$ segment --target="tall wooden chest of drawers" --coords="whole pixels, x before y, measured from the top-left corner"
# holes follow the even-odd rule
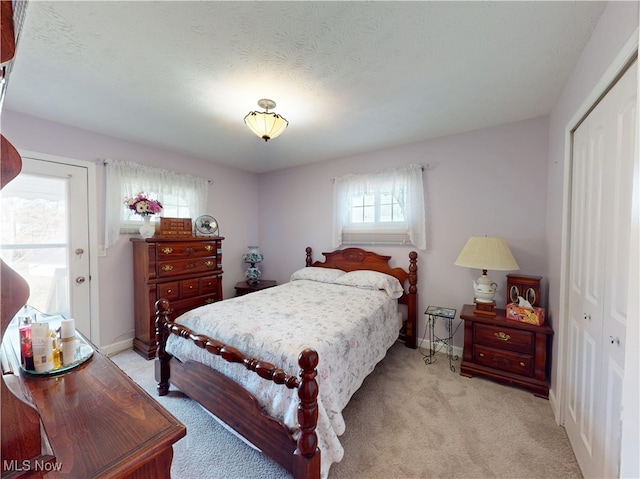
[[[553,332],[552,328],[544,325],[538,326],[505,319],[505,310],[496,309],[496,317],[473,314],[474,305],[464,305],[460,317],[464,322],[464,348],[460,374],[469,377],[479,375],[501,382],[529,389],[537,396],[548,398],[547,359],[547,352]]]
[[[156,348],[155,335],[155,302],[162,298],[169,300],[173,311],[171,315],[172,319],[189,310],[199,306],[222,300],[222,237],[202,238],[196,236],[177,239],[143,238],[133,238],[134,300],[135,336],[133,343],[133,349],[148,360],[155,357]]]

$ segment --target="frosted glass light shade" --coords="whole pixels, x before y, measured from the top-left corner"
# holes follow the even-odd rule
[[[484,270],[512,271],[520,269],[505,240],[501,238],[491,237],[470,237],[454,264],[460,266]]]
[[[272,112],[266,112],[252,111],[245,116],[244,120],[247,126],[259,137],[266,141],[270,139],[275,139],[285,130],[288,125],[288,121],[280,115]]]

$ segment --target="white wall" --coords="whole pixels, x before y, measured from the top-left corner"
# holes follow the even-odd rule
[[[216,217],[220,225],[220,234],[226,238],[223,244],[223,297],[233,296],[235,283],[243,279],[245,267],[240,258],[247,246],[258,242],[258,175],[197,159],[128,142],[24,115],[9,111],[2,111],[2,133],[17,149],[43,153],[92,162],[100,158],[110,158],[115,160],[130,161],[210,179],[214,182],[209,186],[208,213]],[[127,235],[123,235],[117,243],[108,249],[106,256],[98,258],[98,278],[100,289],[100,347],[106,346],[133,338],[133,304],[132,249]],[[103,205],[105,195],[104,168],[97,167],[97,205]],[[97,212],[99,244],[103,244],[104,230],[104,211],[100,206]],[[211,158],[215,161],[215,151]]]
[[[318,260],[322,251],[330,250],[330,228],[332,217],[332,178],[343,173],[375,171],[393,166],[414,163],[430,165],[425,174],[425,192],[428,203],[429,247],[419,253],[420,312],[430,304],[459,308],[473,299],[471,281],[481,275],[479,271],[454,266],[453,262],[470,235],[498,235],[507,239],[524,273],[546,276],[546,248],[544,236],[547,143],[547,118],[539,118],[358,156],[264,174],[260,176],[46,121],[5,110],[3,114],[3,132],[17,148],[88,161],[103,158],[132,161],[213,179],[209,196],[209,212],[219,220],[224,241],[224,297],[233,296],[235,283],[243,279],[244,266],[240,257],[249,244],[259,244],[266,258],[261,267],[265,278],[286,282],[293,271],[304,266],[305,246],[312,246]],[[129,339],[133,336],[132,249],[125,235],[99,261],[101,347]],[[407,268],[410,247],[371,247],[377,251],[395,256],[397,265]],[[499,285],[498,305],[504,307],[505,272],[494,272],[491,276]],[[104,170],[98,168],[97,205],[104,204]],[[103,235],[104,211],[98,210],[99,238]],[[461,328],[456,337],[456,346],[462,347]],[[421,314],[419,334],[425,333]]]
[[[448,306],[460,310],[462,305],[473,301],[472,281],[481,275],[481,271],[454,266],[455,259],[470,236],[500,236],[506,239],[524,274],[547,276],[545,231],[546,207],[546,173],[548,121],[544,117],[408,145],[361,155],[276,171],[260,175],[260,245],[266,259],[262,265],[264,277],[283,282],[297,269],[304,266],[304,247],[312,246],[315,260],[322,260],[321,251],[331,251],[332,195],[332,178],[347,173],[365,173],[413,163],[429,165],[424,174],[428,227],[428,246],[426,251],[418,251],[420,335],[424,333],[423,312],[428,305]],[[416,248],[409,246],[371,246],[365,248],[393,256],[395,266],[408,267],[408,253]],[[506,272],[488,272],[499,285],[498,306],[505,308]],[[455,338],[455,346],[462,347],[462,327]]]

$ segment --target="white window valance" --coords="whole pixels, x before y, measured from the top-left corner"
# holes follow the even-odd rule
[[[410,165],[403,167],[370,174],[348,174],[334,179],[334,221],[332,238],[333,248],[343,244],[372,243],[404,244],[410,243],[422,250],[426,249],[426,222],[423,180],[423,167],[419,165]],[[360,214],[367,208],[371,210],[371,214]],[[397,211],[397,215],[390,214],[389,211]]]
[[[122,229],[126,224],[126,218],[127,210],[124,204],[125,198],[130,198],[141,192],[151,195],[164,203],[166,198],[173,197],[179,197],[181,202],[186,205],[187,213],[181,217],[195,218],[203,214],[206,210],[208,189],[208,180],[159,168],[151,167],[131,162],[124,162],[108,159],[104,161],[106,169],[105,230],[105,249],[114,244],[118,239]]]

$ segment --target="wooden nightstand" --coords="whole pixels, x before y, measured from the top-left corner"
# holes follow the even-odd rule
[[[460,317],[465,322],[464,335],[464,350],[460,374],[469,377],[480,375],[500,382],[514,385],[529,389],[537,396],[547,398],[549,389],[547,378],[547,351],[549,339],[554,332],[550,326],[537,326],[505,319],[505,310],[496,309],[496,317],[473,315],[474,305],[464,305]]]
[[[255,284],[250,284],[245,281],[238,282],[235,287],[236,292],[236,296],[241,296],[245,294],[272,287],[277,285],[277,282],[273,280],[261,280]]]

